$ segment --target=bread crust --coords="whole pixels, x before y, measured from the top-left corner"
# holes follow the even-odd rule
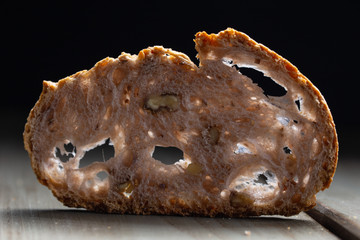
[[[83,208],[94,211],[139,214],[163,214],[236,217],[275,214],[289,216],[311,208],[316,204],[316,193],[329,187],[335,172],[338,156],[338,143],[334,121],[325,100],[317,88],[288,61],[261,44],[257,43],[245,34],[230,28],[217,34],[196,33],[195,41],[200,67],[196,66],[185,54],[158,46],[143,49],[137,56],[123,53],[117,58],[104,58],[88,71],[81,71],[56,83],[44,81],[40,98],[30,113],[24,130],[24,145],[29,154],[32,167],[39,181],[50,189],[57,198],[67,206]],[[287,89],[287,95],[280,97],[265,97],[259,88],[229,65],[229,58],[232,65],[255,68]],[[115,157],[105,162],[97,162],[79,170],[79,162],[86,152],[108,137],[115,147]],[[155,146],[175,146],[183,150],[190,160],[186,163],[168,166],[153,159],[150,153]],[[169,106],[166,102],[154,111],[145,103],[153,96],[173,95],[177,103]],[[64,153],[63,144],[70,141],[77,149],[76,155],[67,162],[61,162],[55,153],[57,147]],[[105,171],[109,176],[104,181],[96,178],[96,172]],[[229,146],[244,146],[249,153],[234,149]],[[297,98],[302,100],[301,110],[293,103]],[[265,183],[250,179],[265,175]],[[255,188],[242,182],[244,178],[251,180]],[[292,154],[282,152],[285,145],[290,147]]]

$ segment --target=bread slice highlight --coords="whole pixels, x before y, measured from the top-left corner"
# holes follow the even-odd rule
[[[39,181],[50,189],[57,198],[66,206],[111,213],[219,216],[238,217],[276,214],[288,216],[310,209],[316,205],[316,193],[329,187],[336,169],[338,154],[338,144],[334,122],[325,100],[317,88],[288,61],[261,44],[257,43],[245,34],[229,28],[217,34],[197,33],[195,39],[200,65],[195,65],[185,54],[158,46],[146,48],[135,55],[123,53],[117,58],[104,58],[88,71],[82,71],[56,82],[44,81],[41,96],[30,113],[24,130],[24,143],[30,157],[32,167]],[[264,90],[241,71],[250,68],[260,72],[285,89],[285,94],[281,96],[264,95]],[[114,156],[107,160],[101,159],[85,167],[80,167],[80,163],[86,152],[106,142],[114,146]],[[168,165],[153,158],[152,154],[156,146],[175,147],[183,151],[185,158]],[[106,173],[104,177],[99,177],[99,173]],[[73,149],[66,147],[71,143]],[[67,156],[65,161],[60,155]]]

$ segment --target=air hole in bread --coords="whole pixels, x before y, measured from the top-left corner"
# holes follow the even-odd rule
[[[110,138],[109,138],[104,141],[100,142],[96,147],[88,150],[83,157],[80,162],[80,166],[78,167],[82,168],[88,166],[94,162],[104,162],[114,157],[114,148]]]
[[[289,118],[281,116],[279,116],[276,118],[282,125],[287,126],[289,124],[290,120]]]
[[[298,98],[298,99],[294,101],[296,105],[298,110],[301,111],[301,106],[302,98]]]
[[[259,183],[265,185],[269,184],[267,182],[268,178],[264,175],[266,174],[259,174],[256,180],[254,180],[254,183]]]
[[[124,106],[129,104],[130,103],[130,99],[128,98],[126,98],[123,100],[123,104]]]
[[[243,144],[241,143],[237,143],[236,148],[234,152],[236,154],[252,154],[252,151],[247,147]]]
[[[293,178],[294,183],[296,183],[296,185],[299,181],[299,179],[297,175]]]
[[[246,76],[251,79],[253,83],[262,88],[264,95],[268,97],[269,96],[275,96],[280,97],[286,95],[287,91],[284,87],[276,83],[272,78],[265,76],[264,77],[264,73],[253,68],[249,67],[242,67],[236,64],[235,65],[232,59],[223,58],[222,60],[225,65],[235,68],[238,72],[245,76]]]
[[[55,152],[57,158],[61,160],[60,161],[65,163],[69,161],[70,157],[71,158],[75,156],[71,153],[67,153],[61,154],[61,152],[59,148],[57,146]]]
[[[109,187],[109,182],[107,177],[106,177],[103,179],[99,178],[98,175],[93,179],[88,179],[84,182],[83,187],[85,187],[83,190],[87,192],[88,194],[95,193],[100,192],[98,191],[106,192],[108,192],[107,191]]]
[[[96,176],[102,181],[106,179],[109,175],[106,171],[101,171],[97,173]]]
[[[291,149],[287,146],[286,145],[283,149],[283,151],[287,154],[292,154],[292,153]]]
[[[278,84],[273,80],[269,77],[264,76],[264,74],[260,71],[256,70],[252,68],[243,67],[239,67],[236,65],[233,66],[242,74],[248,77],[256,84],[263,89],[263,92],[265,96],[278,96],[276,97],[284,96],[287,92],[285,88]]]
[[[55,155],[61,162],[65,163],[69,161],[69,160],[75,156],[76,152],[76,147],[73,146],[71,142],[70,142],[63,144],[63,147],[56,147],[55,150]]]
[[[261,167],[260,169],[256,171],[240,173],[229,185],[229,191],[235,193],[239,193],[246,196],[251,199],[256,199],[255,202],[256,204],[260,204],[267,199],[274,198],[278,192],[279,189],[278,182],[276,175],[270,170],[260,170],[265,168]],[[230,201],[234,201],[233,197],[230,196]],[[238,194],[235,195],[238,196]]]
[[[269,189],[274,189],[274,188],[277,184],[277,179],[275,175],[272,171],[268,170],[261,172],[256,171],[251,174],[248,174],[240,175],[230,184],[230,188],[234,188],[236,191],[240,191],[245,190],[248,188],[252,188],[252,186],[264,185],[268,185]]]
[[[233,64],[233,60],[228,58],[223,58],[222,60],[223,64],[225,64],[227,66],[231,67],[235,64]]]
[[[58,169],[59,171],[63,171],[64,168],[62,164],[59,162],[58,165]]]
[[[174,147],[167,147],[155,146],[155,148],[152,154],[152,156],[154,159],[159,161],[166,165],[170,165],[174,164],[179,161],[179,160],[184,158],[184,154],[182,150],[178,148]]]

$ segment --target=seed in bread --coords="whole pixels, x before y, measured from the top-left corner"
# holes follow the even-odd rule
[[[327,104],[318,89],[287,60],[242,33],[232,29],[228,29],[217,34],[197,33],[195,40],[200,66],[195,65],[185,54],[158,46],[146,48],[137,55],[123,53],[117,58],[106,58],[98,62],[92,69],[76,73],[57,82],[44,81],[42,94],[28,117],[24,133],[24,143],[31,159],[32,166],[40,182],[48,187],[58,199],[67,206],[84,208],[95,211],[140,214],[167,214],[238,217],[269,214],[292,215],[311,208],[316,204],[316,193],[329,187],[336,168],[338,148],[335,126]],[[86,152],[106,142],[114,147],[114,156],[107,160],[101,158],[89,165],[81,167],[80,163]],[[265,91],[244,73],[246,69],[257,70],[269,78],[265,81],[273,82],[283,89],[281,96],[273,96]],[[184,157],[173,164],[166,164],[152,157],[152,153],[157,146],[182,149]],[[105,173],[105,177],[99,177],[101,173]],[[66,147],[71,143],[73,148]]]

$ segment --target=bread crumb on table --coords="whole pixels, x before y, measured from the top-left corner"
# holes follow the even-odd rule
[[[246,236],[250,236],[251,235],[251,231],[247,230],[245,230],[244,233]]]

